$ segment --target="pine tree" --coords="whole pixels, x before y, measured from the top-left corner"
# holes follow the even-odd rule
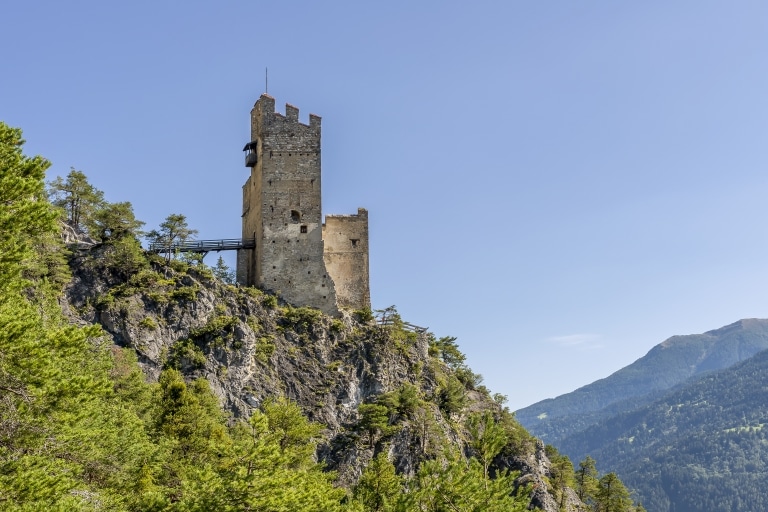
[[[409,491],[402,496],[397,509],[404,512],[414,510],[436,512],[445,512],[458,510],[469,512],[521,512],[528,509],[529,501],[526,491],[513,495],[514,474],[501,472],[492,479],[485,479],[483,475],[483,466],[474,458],[466,459],[455,453],[444,460],[437,459],[423,462],[420,467],[415,479],[411,482]]]
[[[385,452],[380,452],[365,469],[360,479],[354,489],[354,499],[361,504],[366,512],[383,512],[393,510],[398,498],[402,491],[403,482],[401,477],[396,474],[394,466]]]
[[[565,489],[574,486],[574,471],[573,464],[567,456],[561,455],[552,445],[547,445],[545,449],[550,462],[550,474],[549,478],[560,509],[564,510],[567,495]]]
[[[53,204],[64,209],[71,225],[80,229],[86,228],[87,221],[104,202],[103,192],[92,186],[88,181],[84,173],[72,168],[65,181],[60,177],[49,183],[49,193]]]
[[[215,266],[211,270],[214,275],[215,276],[225,283],[230,284],[235,284],[235,273],[224,263],[223,257],[219,256]]]
[[[146,234],[146,238],[150,243],[159,245],[163,250],[166,255],[166,261],[170,262],[173,251],[174,244],[185,242],[198,233],[198,231],[189,227],[185,216],[181,214],[170,214],[160,225],[160,230],[153,230]]]
[[[123,202],[113,203],[103,202],[95,208],[85,223],[91,236],[99,239],[103,242],[108,242],[120,239],[127,236],[135,237],[142,236],[140,229],[145,223],[136,219],[131,202]]]
[[[496,422],[492,414],[488,411],[481,414],[476,413],[470,416],[468,422],[468,428],[470,435],[470,447],[472,448],[483,468],[483,478],[487,481],[489,478],[489,469],[493,460],[507,443],[507,435],[503,427]]]
[[[67,510],[93,509],[96,502],[107,508],[120,508],[122,487],[132,480],[131,471],[147,443],[138,418],[115,399],[109,377],[110,359],[107,347],[99,342],[100,328],[80,328],[68,325],[52,293],[61,282],[49,281],[33,262],[44,261],[52,245],[46,242],[57,235],[56,212],[46,198],[43,179],[47,162],[39,157],[23,156],[21,132],[0,123],[0,491],[4,509]]]
[[[629,492],[615,473],[608,473],[599,479],[597,492],[595,498],[598,505],[597,510],[600,512],[631,512],[633,508]]]
[[[598,489],[598,474],[595,460],[588,456],[584,460],[580,462],[579,467],[575,474],[576,490],[578,497],[581,501],[587,504],[593,503]]]
[[[367,434],[369,442],[369,447],[373,448],[379,439],[390,435],[396,431],[397,427],[389,425],[389,412],[387,406],[376,404],[362,404],[357,408],[360,415],[359,428]]]

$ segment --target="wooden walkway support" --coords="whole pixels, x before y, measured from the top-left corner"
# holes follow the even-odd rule
[[[428,328],[424,327],[417,326],[408,322],[401,321],[400,324],[404,330],[421,334],[427,332]],[[394,320],[385,320],[377,319],[377,324],[382,327],[397,325],[397,322]]]
[[[252,249],[256,247],[255,239],[230,239],[208,240],[192,240],[181,242],[174,242],[169,245],[165,243],[159,242],[150,244],[148,251],[155,253],[161,253],[190,252],[206,254],[212,251],[238,250],[243,249]]]
[[[381,310],[376,310],[375,319],[378,326],[383,327],[393,326],[399,324],[405,331],[414,332],[418,334],[422,334],[428,331],[428,327],[421,327],[402,320],[396,310],[394,306],[389,306],[391,307]]]

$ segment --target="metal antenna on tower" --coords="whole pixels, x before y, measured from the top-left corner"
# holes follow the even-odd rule
[[[269,94],[268,93],[268,69],[269,68],[265,67],[265,93]]]

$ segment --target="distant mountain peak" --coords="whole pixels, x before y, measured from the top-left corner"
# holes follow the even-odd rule
[[[516,417],[530,432],[577,461],[589,455],[605,464],[599,470],[616,472],[622,479],[639,487],[641,500],[648,510],[666,511],[721,510],[767,510],[762,507],[748,508],[728,506],[728,493],[745,497],[744,485],[738,486],[735,482],[748,480],[752,489],[763,488],[768,460],[752,444],[768,443],[768,432],[762,433],[761,426],[768,423],[768,403],[765,398],[768,370],[768,319],[749,318],[700,334],[673,336],[652,348],[645,356],[605,378],[561,396],[539,402],[516,412]],[[739,475],[723,484],[723,475]],[[688,474],[694,465],[697,469],[696,479]],[[734,461],[735,467],[724,467],[723,461]],[[731,455],[723,449],[729,446],[735,451]],[[751,473],[744,468],[757,468]]]

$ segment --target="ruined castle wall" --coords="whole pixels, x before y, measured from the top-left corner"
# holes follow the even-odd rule
[[[334,282],[339,306],[357,309],[370,306],[368,211],[359,207],[357,215],[327,215],[323,229],[323,237],[325,244],[325,265]]]
[[[253,191],[252,189],[254,181],[250,175],[242,188],[242,239],[256,238],[255,231],[255,225],[258,220],[257,216],[253,215],[250,210],[250,202]],[[255,270],[252,268],[256,260],[254,251],[246,249],[241,249],[237,251],[236,270],[236,282],[242,285],[247,285],[256,279],[250,276],[255,276]]]
[[[299,110],[286,104],[286,115],[275,113],[274,99],[267,95],[262,95],[251,112],[251,137],[257,144],[257,164],[251,169],[251,175],[244,188],[243,238],[256,236],[256,249],[246,256],[245,284],[254,285],[276,292],[287,301],[296,305],[310,305],[331,314],[337,313],[335,288],[323,262],[324,246],[322,237],[321,206],[320,118],[311,114],[309,125],[298,122]],[[238,266],[238,278],[243,273]]]

